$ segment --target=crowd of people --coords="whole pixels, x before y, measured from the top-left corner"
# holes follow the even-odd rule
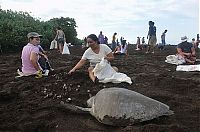
[[[114,55],[128,55],[128,47],[127,40],[124,39],[124,37],[121,37],[119,42],[117,37],[117,33],[115,32],[112,37],[112,41],[111,45],[108,45],[108,37],[104,36],[102,31],[100,31],[99,35],[91,34],[83,39],[86,44],[88,48],[85,51],[82,57],[78,63],[67,73],[71,74],[82,67],[88,60],[90,64],[88,71],[90,79],[94,82],[98,82],[98,78],[94,75],[93,70],[96,64],[100,62],[103,58],[110,62],[114,59]],[[41,35],[35,32],[31,32],[27,34],[28,41],[28,45],[24,46],[21,54],[22,64],[21,72],[25,75],[35,75],[36,78],[40,78],[44,75],[48,75],[48,72],[54,69],[50,66],[46,52],[40,44]],[[196,41],[193,37],[192,42],[188,42],[187,36],[181,37],[181,42],[177,46],[177,54],[186,60],[184,62],[191,64],[195,64],[196,58],[196,50],[194,50],[198,48],[199,41],[199,37]],[[146,45],[145,41],[145,37],[137,37],[136,50],[144,50],[146,54],[150,53],[154,54],[157,41],[156,32],[156,27],[154,21],[149,21],[149,28],[147,36],[148,41]],[[60,27],[56,27],[56,35],[53,41],[57,41],[60,53],[63,51],[63,46],[66,41],[65,34]],[[161,36],[161,44],[157,46],[160,50],[164,50],[166,43],[165,38],[167,31],[165,29]],[[114,71],[118,71],[118,68],[113,66]]]

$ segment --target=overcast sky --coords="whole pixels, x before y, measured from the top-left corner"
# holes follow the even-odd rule
[[[136,36],[147,37],[148,27],[148,21],[150,20],[154,21],[157,28],[157,38],[160,43],[160,35],[166,28],[168,31],[166,35],[166,42],[172,44],[176,44],[180,42],[180,37],[185,35],[189,37],[189,39],[196,38],[196,34],[199,33],[199,0],[0,0],[0,4],[2,9],[10,9],[14,11],[25,11],[35,18],[39,18],[44,21],[48,20],[52,18],[67,17],[74,18],[77,24],[77,28],[78,38],[82,39],[84,37],[92,33],[98,35],[101,30],[105,36],[107,36],[110,42],[114,32],[118,32],[118,39],[122,36],[129,42],[136,43]]]

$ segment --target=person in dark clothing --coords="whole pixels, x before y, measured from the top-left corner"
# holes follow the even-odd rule
[[[193,64],[195,63],[196,59],[196,55],[194,45],[193,47],[192,43],[187,42],[188,38],[185,36],[180,38],[182,39],[181,40],[182,42],[177,45],[177,51],[179,55],[180,55],[185,59],[186,63]]]
[[[149,53],[152,49],[152,53],[154,53],[154,51],[156,44],[157,40],[156,35],[156,27],[154,26],[154,22],[150,21],[149,22],[149,29],[147,37],[147,40],[149,37],[148,43],[148,47],[146,53]]]

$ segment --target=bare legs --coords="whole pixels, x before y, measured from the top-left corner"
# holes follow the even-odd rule
[[[94,67],[89,67],[88,70],[90,79],[94,82],[95,82],[96,76],[94,76],[94,72],[93,71]],[[118,71],[118,68],[113,66],[112,68],[116,71]]]
[[[94,82],[95,82],[96,75],[95,77],[93,71],[94,68],[93,67],[89,67],[88,70],[90,79]]]
[[[154,53],[155,46],[149,45],[148,45],[146,53],[148,53],[152,50],[151,54],[152,53]]]
[[[59,50],[62,55],[63,49],[63,44],[62,43],[58,43],[59,47]]]

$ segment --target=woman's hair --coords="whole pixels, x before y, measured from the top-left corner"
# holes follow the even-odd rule
[[[86,37],[89,38],[98,43],[99,45],[100,43],[98,38],[95,34],[91,34]]]

